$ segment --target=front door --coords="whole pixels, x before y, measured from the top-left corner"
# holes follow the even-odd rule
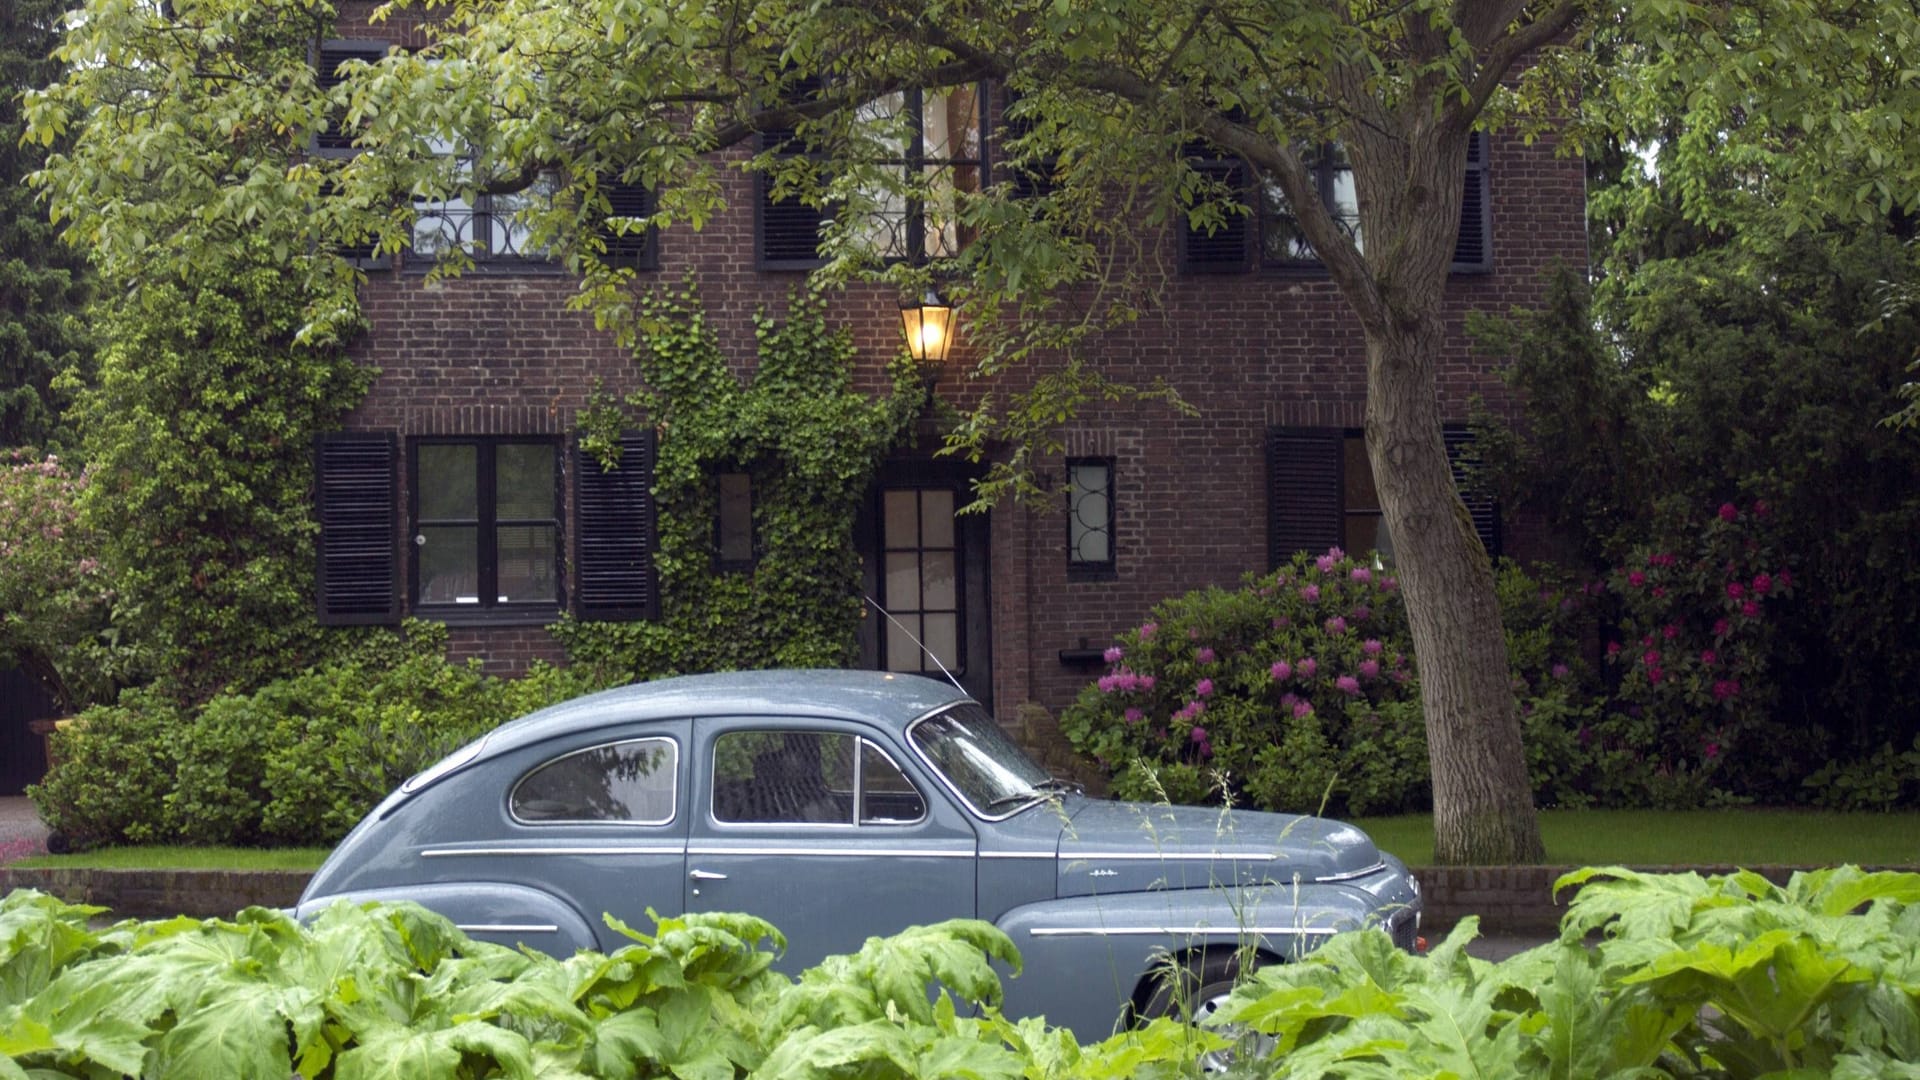
[[[894,748],[861,726],[824,719],[797,726],[746,719],[701,723],[697,742],[705,788],[696,792],[687,852],[686,911],[744,911],[765,918],[785,934],[789,947],[777,967],[795,973],[831,955],[857,951],[868,936],[893,934],[910,926],[975,915],[975,835],[969,820],[921,781],[912,780]]]
[[[866,591],[879,610],[869,607],[863,620],[861,640],[864,666],[881,670],[916,673],[937,679],[953,678],[974,699],[992,709],[988,512],[959,513],[972,500],[971,471],[945,463],[903,462],[888,465],[859,531]]]

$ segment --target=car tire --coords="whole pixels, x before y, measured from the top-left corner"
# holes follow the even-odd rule
[[[1183,963],[1163,969],[1153,978],[1152,991],[1138,1015],[1145,1020],[1167,1017],[1198,1023],[1223,1005],[1244,974],[1260,966],[1263,961],[1255,955],[1243,969],[1241,951],[1232,949],[1209,949],[1190,954]],[[1244,1054],[1252,1058],[1265,1057],[1274,1043],[1266,1037],[1229,1026],[1218,1030],[1236,1041],[1235,1049],[1204,1055],[1200,1061],[1203,1071],[1210,1073],[1226,1073]]]

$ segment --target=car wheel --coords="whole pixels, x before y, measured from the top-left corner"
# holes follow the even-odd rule
[[[1154,979],[1153,990],[1140,1014],[1145,1019],[1164,1017],[1183,1018],[1199,1024],[1223,1006],[1244,973],[1238,950],[1215,949],[1189,955],[1185,962],[1163,971]],[[1275,1044],[1272,1038],[1236,1025],[1223,1025],[1213,1029],[1234,1042],[1231,1048],[1206,1054],[1199,1061],[1205,1073],[1224,1073],[1235,1064],[1265,1058]],[[1257,957],[1244,970],[1249,971],[1261,964]]]

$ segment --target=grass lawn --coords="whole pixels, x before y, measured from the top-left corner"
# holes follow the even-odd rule
[[[1920,865],[1920,813],[1854,814],[1788,809],[1735,809],[1702,811],[1552,810],[1540,812],[1540,825],[1549,863],[1557,865],[1814,865],[1849,863],[1864,865]],[[1431,815],[1354,819],[1384,849],[1415,865],[1430,863],[1434,846]]]
[[[270,849],[223,847],[146,846],[142,847],[108,847],[65,856],[42,855],[15,861],[6,865],[17,867],[143,869],[286,870],[309,871],[317,869],[331,849],[320,847]]]

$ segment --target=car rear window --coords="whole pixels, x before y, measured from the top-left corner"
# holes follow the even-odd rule
[[[574,751],[544,763],[525,775],[514,788],[509,805],[514,818],[524,823],[547,824],[591,822],[660,825],[673,821],[677,800],[678,745],[668,738],[648,738],[618,742]]]

